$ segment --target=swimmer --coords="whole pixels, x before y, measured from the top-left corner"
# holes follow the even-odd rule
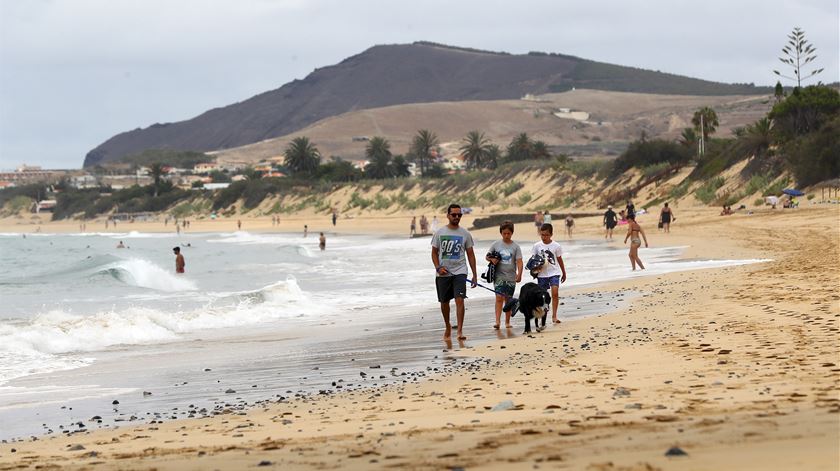
[[[639,224],[635,221],[635,215],[627,215],[628,223],[628,231],[624,241],[625,244],[629,238],[631,240],[631,244],[629,252],[629,258],[630,258],[633,271],[636,270],[637,263],[643,271],[645,268],[638,256],[638,250],[641,245],[640,234],[644,241],[646,249],[648,245],[645,233]]]

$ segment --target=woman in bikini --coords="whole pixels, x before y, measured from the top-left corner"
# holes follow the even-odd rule
[[[635,215],[627,215],[628,225],[628,231],[624,241],[625,244],[629,238],[631,242],[629,253],[629,256],[633,270],[636,270],[637,263],[641,269],[645,269],[645,268],[638,256],[638,250],[641,245],[641,239],[644,239],[645,246],[647,249],[648,245],[645,233],[639,224],[635,221]]]

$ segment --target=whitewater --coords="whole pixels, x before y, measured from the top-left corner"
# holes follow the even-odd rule
[[[174,235],[133,233],[114,234],[39,235],[0,233],[0,410],[49,404],[58,398],[81,401],[147,387],[160,375],[176,375],[184,371],[201,371],[211,360],[217,368],[231,367],[234,373],[269,359],[271,364],[242,378],[243,383],[274,370],[278,364],[306,364],[306,357],[353,347],[377,355],[399,355],[387,349],[413,349],[410,338],[386,346],[378,345],[377,334],[410,325],[423,326],[409,335],[424,337],[416,343],[439,341],[439,319],[429,252],[429,240],[328,234],[328,251],[319,251],[316,237],[293,234],[254,234],[246,232]],[[569,279],[562,290],[632,277],[752,263],[759,260],[682,260],[685,247],[663,247],[644,250],[642,256],[648,269],[642,273],[629,271],[626,252],[598,240],[562,243]],[[492,293],[478,289],[469,291],[468,333],[490,325]],[[172,247],[179,246],[186,259],[186,275],[175,275]],[[291,374],[290,378],[272,378],[277,387],[304,384]],[[185,395],[185,401],[213,390],[209,385]],[[493,240],[477,241],[479,261]],[[527,253],[533,241],[519,242]],[[120,241],[129,248],[116,248]]]

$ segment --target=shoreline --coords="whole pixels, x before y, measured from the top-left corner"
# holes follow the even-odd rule
[[[417,383],[260,406],[242,416],[227,414],[203,420],[165,422],[85,434],[0,445],[0,469],[10,469],[22,463],[54,464],[70,468],[89,467],[174,469],[213,467],[252,467],[262,461],[295,467],[412,468],[467,467],[498,469],[514,464],[600,469],[659,469],[708,468],[753,469],[837,469],[840,401],[837,333],[840,315],[836,285],[838,274],[837,208],[820,208],[734,218],[686,217],[669,237],[649,230],[649,235],[680,245],[682,240],[693,242],[683,256],[771,258],[767,263],[637,278],[564,292],[566,296],[583,292],[598,293],[619,287],[644,293],[619,312],[562,324],[535,337],[518,337],[475,347],[457,356],[471,359],[457,371],[446,370]],[[664,452],[676,445],[689,455],[670,458]],[[796,230],[796,245],[778,233]],[[491,411],[507,400],[514,402],[511,410]],[[822,274],[821,282],[809,282],[813,274]]]

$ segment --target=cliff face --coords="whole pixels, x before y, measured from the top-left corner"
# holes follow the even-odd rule
[[[717,83],[594,62],[568,56],[541,54],[514,55],[457,48],[427,43],[375,46],[338,64],[318,69],[302,80],[296,80],[241,102],[208,111],[192,119],[174,123],[159,124],[115,135],[89,152],[83,162],[86,167],[114,160],[149,149],[165,149],[207,151],[235,147],[290,133],[324,118],[354,110],[410,103],[518,98],[528,93],[536,94],[567,90],[575,86],[612,90],[664,93],[722,94],[755,93],[755,88]]]

